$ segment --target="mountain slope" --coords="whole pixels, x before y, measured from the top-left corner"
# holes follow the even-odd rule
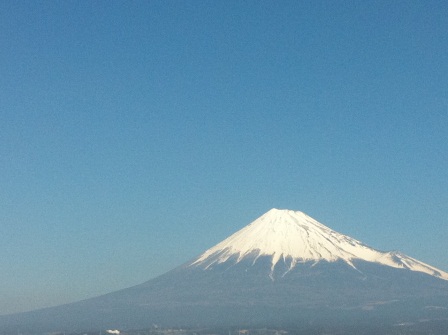
[[[446,273],[399,253],[384,253],[371,248],[354,239],[336,232],[300,212],[274,209],[191,261],[158,277],[136,286],[80,302],[24,313],[0,317],[0,334],[17,334],[17,330],[32,332],[76,331],[80,332],[105,329],[142,329],[156,325],[168,328],[181,327],[195,328],[230,327],[277,327],[299,329],[304,333],[320,333],[328,330],[364,334],[368,328],[371,333],[391,333],[400,324],[413,325],[419,329],[421,320],[425,320],[425,324],[435,335],[441,322],[443,330],[448,328],[448,282]],[[427,326],[437,322],[437,327]]]

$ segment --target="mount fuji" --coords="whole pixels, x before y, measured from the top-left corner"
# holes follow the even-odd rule
[[[302,212],[273,209],[189,262],[142,284],[98,297],[65,305],[0,317],[0,335],[2,329],[16,333],[18,328],[31,332],[66,331],[84,331],[106,329],[136,329],[149,328],[155,325],[168,328],[181,327],[189,328],[276,327],[307,333],[342,332],[371,333],[430,332],[441,335],[448,327],[448,273],[398,252],[382,252],[327,227]]]

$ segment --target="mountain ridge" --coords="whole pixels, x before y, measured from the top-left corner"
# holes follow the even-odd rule
[[[208,268],[215,264],[224,262],[231,258],[236,256],[238,262],[248,255],[272,256],[271,274],[278,262],[291,257],[290,270],[300,263],[311,261],[319,262],[323,260],[331,262],[342,260],[356,269],[352,260],[363,260],[397,268],[401,268],[425,273],[448,281],[448,273],[397,251],[382,252],[346,235],[337,232],[319,222],[301,211],[296,211],[273,208],[226,239],[206,251],[191,263],[191,266],[204,266]]]

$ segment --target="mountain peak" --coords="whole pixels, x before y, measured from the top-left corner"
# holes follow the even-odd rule
[[[0,334],[14,334],[18,332],[55,334],[65,330],[75,333],[105,329],[148,329],[160,324],[167,329],[175,327],[198,329],[262,328],[271,329],[288,326],[291,332],[319,333],[324,329],[331,333],[352,333],[358,329],[371,333],[396,333],[401,329],[407,333],[420,333],[422,329],[435,330],[434,334],[446,334],[448,315],[448,282],[434,277],[448,280],[448,274],[398,252],[381,252],[364,245],[358,241],[328,228],[302,212],[273,209],[192,261],[139,285],[78,302],[14,315],[0,316]],[[409,329],[407,321],[424,320],[424,324],[417,322]],[[385,328],[378,329],[378,319]]]
[[[200,266],[206,269],[235,258],[237,263],[246,258],[252,257],[254,264],[261,255],[271,257],[271,276],[278,262],[288,260],[289,271],[293,269],[298,263],[327,261],[328,262],[342,261],[355,268],[354,261],[359,260],[376,263],[392,267],[422,272],[447,280],[448,274],[433,267],[398,252],[382,252],[369,247],[355,239],[337,232],[322,224],[303,212],[273,208],[251,223],[205,252],[192,262],[190,266]]]

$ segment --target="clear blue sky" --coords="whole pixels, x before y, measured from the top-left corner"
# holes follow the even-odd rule
[[[444,1],[79,1],[4,1],[0,4],[0,314],[21,311],[78,300],[138,284],[186,262],[274,207],[301,210],[332,228],[382,250],[394,249],[448,271],[448,3]]]

